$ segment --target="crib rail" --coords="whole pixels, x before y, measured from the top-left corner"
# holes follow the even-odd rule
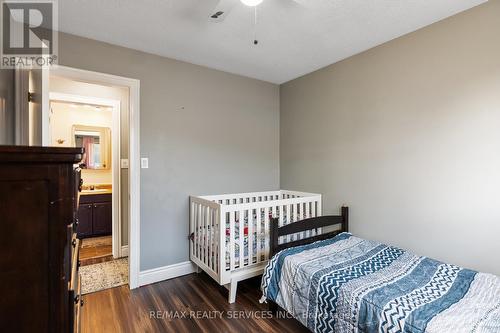
[[[321,195],[311,193],[288,191],[280,191],[260,192],[198,197],[190,197],[190,229],[191,233],[190,250],[190,259],[221,284],[229,283],[231,273],[251,266],[264,264],[269,258],[270,242],[269,238],[270,222],[273,217],[278,217],[279,226],[281,226],[311,217],[321,216]],[[320,234],[321,230],[285,236],[280,242],[288,242]]]
[[[210,196],[206,196],[200,197],[218,203],[222,205],[231,205],[251,202],[268,201],[273,200],[277,200],[281,198],[281,191],[271,191],[267,192],[252,192],[248,193],[228,194]]]

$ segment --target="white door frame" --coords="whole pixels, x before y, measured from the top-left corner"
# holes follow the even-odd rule
[[[71,103],[75,103],[91,105],[106,106],[112,108],[112,129],[111,133],[112,139],[111,149],[112,153],[111,163],[112,179],[112,253],[114,258],[119,258],[123,256],[121,252],[122,247],[121,214],[121,190],[120,145],[120,124],[121,102],[117,100],[100,98],[70,94],[51,92],[49,94],[49,102],[56,101]],[[47,133],[46,137],[51,137]],[[46,145],[51,145],[48,141]],[[50,127],[48,124],[47,131]]]
[[[78,81],[96,84],[125,87],[129,89],[129,109],[130,117],[129,122],[130,126],[129,133],[129,218],[129,285],[131,289],[139,287],[140,257],[140,80],[103,73],[84,70],[59,65],[50,68],[50,72],[55,75]]]
[[[15,104],[14,108],[15,112],[14,137],[14,141],[15,145],[30,145],[30,135],[31,137],[30,126],[40,126],[41,136],[41,146],[49,146],[48,136],[49,107],[48,99],[49,97],[49,67],[45,65],[41,67],[41,92],[41,112],[42,112],[40,124],[32,124],[30,120],[30,115],[28,97],[30,82],[29,76],[30,72],[33,68],[30,66],[23,66],[19,65],[15,67],[15,77],[14,81],[15,89]]]

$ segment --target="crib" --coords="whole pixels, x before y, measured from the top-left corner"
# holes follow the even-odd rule
[[[321,216],[321,202],[322,198],[320,194],[292,191],[281,190],[274,191],[202,196],[190,196],[190,259],[198,268],[204,271],[221,285],[225,286],[229,291],[229,303],[235,303],[238,282],[261,274],[269,258],[269,223],[272,218],[278,218],[279,226],[295,222],[311,217]],[[289,235],[284,239],[279,240],[288,242],[321,233],[320,229],[294,235]]]

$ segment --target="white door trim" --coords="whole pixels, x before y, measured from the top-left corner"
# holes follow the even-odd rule
[[[122,257],[121,250],[122,246],[121,215],[121,190],[120,145],[120,135],[121,129],[120,124],[121,102],[118,100],[101,98],[86,96],[53,92],[49,92],[49,101],[59,101],[71,103],[76,103],[112,107],[112,129],[111,133],[112,139],[111,149],[112,153],[111,163],[112,179],[112,189],[113,193],[112,198],[112,253],[114,258],[118,258]],[[51,145],[48,141],[46,145]],[[46,127],[48,132],[49,126]]]
[[[103,73],[84,70],[63,66],[55,66],[50,69],[52,74],[79,81],[97,84],[117,86],[125,87],[129,88],[130,110],[129,159],[129,263],[129,285],[131,289],[139,287],[140,255],[140,80]]]

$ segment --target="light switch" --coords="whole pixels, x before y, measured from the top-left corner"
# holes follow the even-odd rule
[[[128,169],[129,167],[129,160],[127,159],[121,159],[121,168],[124,169]]]
[[[143,169],[147,169],[148,167],[148,158],[141,158],[141,168]]]

